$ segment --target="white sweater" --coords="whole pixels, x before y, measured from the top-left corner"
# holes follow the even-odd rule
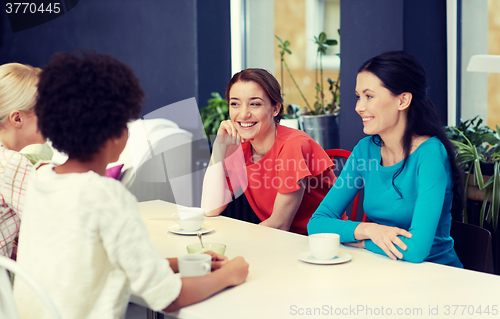
[[[94,172],[65,174],[56,174],[53,170],[54,164],[42,166],[31,174],[20,234],[17,260],[20,266],[26,270],[45,288],[64,319],[79,318],[119,318],[124,314],[131,292],[142,297],[153,311],[163,309],[179,296],[182,281],[172,271],[167,260],[162,258],[150,242],[147,230],[139,215],[136,199],[116,180],[100,176]],[[14,295],[22,319],[48,318],[44,307],[31,289],[20,279],[15,278]]]

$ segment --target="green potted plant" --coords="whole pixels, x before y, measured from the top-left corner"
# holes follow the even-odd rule
[[[299,129],[298,113],[300,109],[299,105],[289,104],[283,106],[284,108],[283,118],[279,121],[281,125],[297,129]]]
[[[326,52],[329,46],[337,45],[339,41],[332,39],[328,39],[326,33],[322,32],[313,38],[317,46],[315,75],[316,83],[315,87],[316,93],[316,102],[311,106],[294,78],[286,62],[286,54],[292,54],[289,40],[283,41],[280,37],[276,35],[280,51],[281,63],[281,82],[283,85],[283,67],[285,67],[299,93],[304,101],[306,106],[298,111],[302,129],[308,134],[325,149],[339,148],[339,132],[340,90],[340,76],[335,80],[323,77],[323,70],[322,59]],[[331,94],[331,98],[327,98],[325,91],[325,79],[329,84],[328,90]]]
[[[456,148],[456,158],[458,166],[463,169],[465,174],[464,183],[465,187],[464,192],[467,198],[474,200],[480,200],[482,203],[479,218],[479,226],[483,227],[484,220],[491,224],[494,231],[496,231],[498,222],[500,203],[500,128],[497,126],[495,131],[486,126],[482,125],[483,120],[476,116],[474,119],[468,120],[455,127],[446,127],[445,129],[448,136]],[[464,210],[463,214],[464,222],[468,222],[470,217],[467,211],[467,205],[464,205]]]
[[[495,270],[496,274],[500,274],[500,231],[497,231],[500,206],[500,128],[496,125],[496,131],[482,124],[483,120],[479,116],[456,125],[444,128],[456,151],[456,159],[458,166],[464,171],[464,192],[465,198],[463,214],[463,222],[473,224],[487,229],[492,233]]]
[[[210,142],[210,136],[216,136],[219,127],[221,122],[225,120],[229,119],[229,107],[227,101],[221,97],[219,93],[215,92],[211,92],[212,98],[208,100],[208,106],[202,108],[200,113],[203,124],[204,130]]]

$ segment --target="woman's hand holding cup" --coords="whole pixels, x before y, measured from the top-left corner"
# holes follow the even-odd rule
[[[249,265],[244,259],[244,258],[239,256],[231,260],[224,263],[218,271],[225,271],[225,277],[228,281],[228,286],[235,286],[240,284],[244,282],[248,275],[249,269],[248,271]]]
[[[227,263],[228,259],[226,256],[216,253],[212,251],[207,251],[203,253],[211,256],[212,260],[211,266],[213,270],[218,269],[224,264]]]

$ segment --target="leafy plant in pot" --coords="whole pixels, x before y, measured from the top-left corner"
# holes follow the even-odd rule
[[[495,269],[496,274],[500,274],[500,231],[497,230],[500,211],[500,128],[496,125],[496,131],[482,124],[483,120],[479,116],[455,126],[445,127],[445,131],[456,149],[456,159],[458,166],[464,171],[464,189],[465,199],[463,215],[463,222],[474,224],[487,229],[492,233]]]
[[[297,129],[299,129],[299,124],[298,115],[297,115],[300,109],[299,105],[289,104],[288,105],[284,106],[284,110],[283,117],[279,122],[281,125]]]
[[[464,194],[469,198],[482,201],[479,220],[479,226],[483,227],[483,222],[486,221],[492,225],[494,231],[496,231],[498,222],[500,203],[500,129],[497,125],[497,132],[486,126],[482,126],[483,119],[476,117],[474,119],[468,120],[455,127],[446,127],[445,129],[448,136],[456,148],[456,159],[457,163],[464,171],[466,175],[464,181],[465,189]],[[468,222],[470,217],[467,213],[467,205],[464,205],[464,222]]]
[[[329,100],[326,99],[323,72],[322,58],[326,53],[329,46],[337,45],[339,41],[332,39],[328,39],[326,33],[322,32],[313,39],[317,46],[316,64],[315,73],[316,84],[315,88],[316,92],[316,100],[312,107],[307,100],[292,74],[286,62],[285,54],[292,54],[289,40],[283,41],[280,37],[276,35],[280,51],[281,63],[281,82],[283,86],[283,67],[285,67],[295,86],[299,92],[306,105],[298,113],[302,128],[309,135],[325,149],[339,148],[339,115],[340,107],[339,103],[340,99],[340,72],[337,80],[326,78],[329,85],[328,91],[333,95]]]
[[[208,100],[208,106],[202,108],[200,113],[206,135],[210,143],[210,136],[216,136],[221,122],[225,120],[229,119],[229,107],[227,101],[221,97],[219,93],[215,92],[211,92],[212,98]]]

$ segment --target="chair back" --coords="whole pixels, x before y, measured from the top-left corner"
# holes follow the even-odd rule
[[[119,179],[140,202],[150,200],[160,199],[186,206],[193,206],[193,183],[192,153],[193,133],[179,128],[178,124],[166,119],[158,118],[156,119],[141,119],[134,122],[129,126],[129,136],[126,146],[117,162],[109,164],[108,168],[120,164],[124,164]]]
[[[16,262],[4,256],[0,256],[0,318],[17,319],[19,316],[12,292],[12,286],[11,281],[5,269],[15,273],[18,280],[24,280],[38,295],[46,307],[48,312],[52,318],[57,319],[61,318],[55,306],[50,298],[43,288],[25,271],[18,266]]]
[[[450,234],[454,241],[454,248],[465,269],[473,270],[493,274],[494,272],[491,234],[488,230],[474,225],[462,223],[456,221],[452,221]]]
[[[348,158],[351,154],[351,152],[346,150],[340,149],[330,149],[325,151],[327,154],[332,160],[335,164],[335,158],[342,157],[340,158],[344,158],[347,160]],[[359,202],[359,198],[360,194],[358,193],[355,198],[353,202],[352,210],[350,218],[352,221],[356,221],[357,213]],[[367,217],[365,213],[363,212],[362,222],[366,222],[367,221]],[[344,213],[343,219],[348,219],[347,215],[348,214]]]

